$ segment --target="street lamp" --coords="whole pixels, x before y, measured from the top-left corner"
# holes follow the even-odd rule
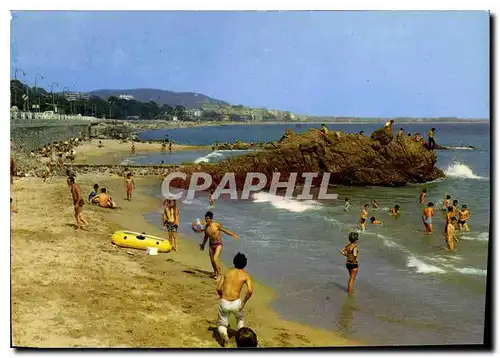
[[[55,112],[56,112],[55,108],[54,93],[53,88],[54,84],[58,87],[60,86],[56,83],[54,81],[51,85],[52,100],[52,104],[54,111]]]
[[[37,87],[37,83],[36,82],[37,76],[40,76],[41,79],[44,79],[43,75],[39,74],[40,73],[35,73],[34,78],[34,94],[36,98]],[[28,104],[28,111],[29,109],[29,102]],[[40,111],[40,108],[38,108],[38,111]]]
[[[15,81],[17,81],[17,72],[20,71],[25,78],[26,74],[22,69],[16,68],[15,69],[14,73]],[[14,103],[17,107],[17,92],[15,84],[14,87]]]

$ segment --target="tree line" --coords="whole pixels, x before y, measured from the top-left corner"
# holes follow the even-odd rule
[[[164,104],[160,106],[155,101],[145,102],[133,100],[125,100],[114,96],[110,96],[107,101],[97,96],[91,96],[87,99],[75,99],[70,101],[66,98],[65,93],[51,93],[40,87],[35,88],[28,86],[17,80],[11,80],[10,85],[11,99],[10,103],[11,107],[16,106],[19,110],[40,112],[53,111],[62,114],[69,114],[87,116],[94,116],[99,118],[124,119],[132,117],[149,120],[156,119],[162,119],[171,120],[174,116],[181,120],[190,120],[185,107],[181,105],[171,106]]]

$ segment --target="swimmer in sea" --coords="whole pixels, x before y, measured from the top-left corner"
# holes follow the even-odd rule
[[[432,226],[432,216],[434,216],[434,204],[431,202],[429,202],[427,208],[423,209],[422,216],[422,218],[425,228],[427,234],[431,234],[433,233]]]
[[[132,173],[128,171],[127,176],[125,182],[127,198],[127,200],[131,201],[133,188],[136,186],[132,177]]]
[[[213,278],[219,279],[221,275],[220,262],[220,256],[222,252],[223,245],[221,236],[221,232],[231,236],[236,240],[240,237],[229,230],[225,228],[220,224],[213,221],[213,213],[209,211],[205,215],[205,220],[206,224],[205,229],[205,233],[203,241],[199,246],[201,251],[203,251],[205,247],[207,240],[209,240],[209,254],[211,263],[214,270]]]
[[[457,221],[456,217],[453,217],[449,223],[446,225],[448,226],[445,235],[445,241],[447,244],[447,249],[450,251],[455,252],[454,244],[456,240],[457,243],[459,241],[458,240],[455,233],[455,226]]]
[[[467,205],[462,205],[462,209],[458,212],[458,217],[459,215],[458,222],[459,230],[461,231],[465,231],[469,232],[470,230],[468,226],[467,221],[470,217],[470,214],[467,208]]]
[[[389,214],[389,215],[393,216],[397,216],[396,217],[400,215],[400,207],[399,205],[395,205],[394,207],[390,209]]]
[[[366,222],[368,218],[368,212],[369,204],[365,204],[362,211],[359,221],[359,227],[361,231],[366,231]]]
[[[346,256],[346,267],[349,273],[349,278],[347,292],[352,294],[353,290],[353,286],[358,272],[359,267],[358,252],[358,247],[357,247],[359,239],[358,233],[354,232],[349,233],[349,244],[347,245],[340,251],[342,255]]]
[[[419,198],[419,202],[420,204],[424,204],[425,197],[427,192],[427,189],[424,188],[421,192]]]
[[[444,211],[448,211],[448,207],[450,206],[451,195],[448,194],[447,193],[443,202],[442,210]]]
[[[371,224],[378,225],[382,225],[383,227],[383,222],[379,220],[377,220],[373,215],[370,219]]]
[[[209,206],[214,206],[215,201],[214,196],[214,191],[215,190],[211,189],[209,199]]]
[[[345,198],[345,205],[344,210],[346,211],[350,211],[350,209],[352,206],[350,203],[348,198]]]
[[[376,200],[372,200],[372,210],[378,210],[378,206],[376,202]]]

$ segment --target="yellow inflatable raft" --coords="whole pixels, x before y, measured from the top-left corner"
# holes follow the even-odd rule
[[[152,248],[157,248],[159,252],[167,252],[171,251],[172,247],[168,240],[153,236],[150,235],[127,231],[122,230],[115,232],[112,236],[112,243],[118,246],[130,248],[146,250],[151,247]]]

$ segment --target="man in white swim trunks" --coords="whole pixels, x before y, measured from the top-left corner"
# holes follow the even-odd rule
[[[229,342],[229,337],[227,332],[227,328],[229,324],[229,318],[231,314],[235,315],[237,322],[237,328],[240,329],[244,326],[243,313],[243,309],[253,293],[252,288],[252,283],[250,275],[244,269],[248,263],[245,254],[239,253],[233,259],[234,268],[230,269],[217,283],[217,291],[221,299],[220,301],[218,317],[218,330],[220,335],[223,340],[224,346]],[[240,298],[242,287],[246,284],[247,291],[242,303]]]

